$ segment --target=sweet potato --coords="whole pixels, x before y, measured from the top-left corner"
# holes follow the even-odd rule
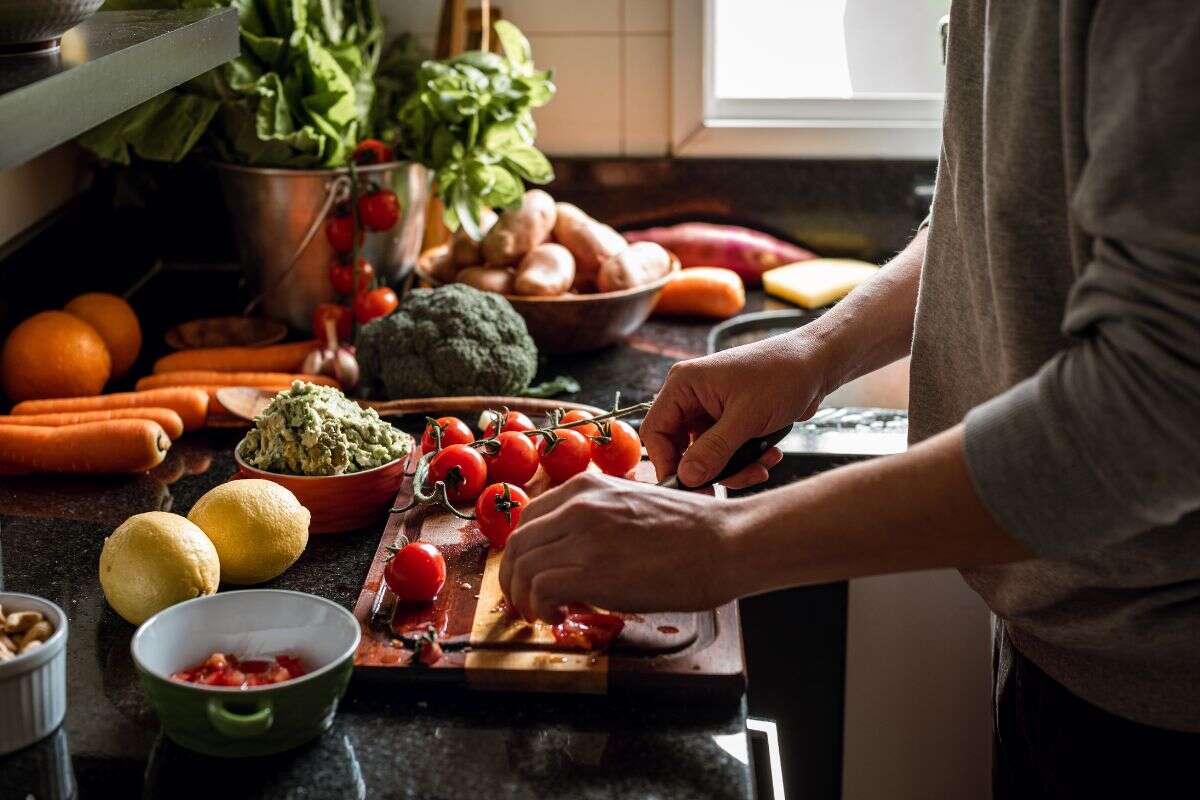
[[[571,286],[575,278],[576,263],[570,251],[561,244],[545,243],[533,249],[522,259],[516,272],[513,287],[516,294],[535,296],[556,296],[565,293]]]
[[[533,189],[525,193],[520,207],[504,212],[482,241],[481,252],[485,262],[492,266],[514,266],[528,252],[549,238],[556,220],[556,210],[553,198],[543,190]]]
[[[456,277],[457,282],[463,283],[477,289],[502,294],[511,294],[513,290],[513,271],[507,268],[499,267],[474,266],[465,268],[459,271]]]
[[[742,280],[735,271],[714,267],[695,267],[680,271],[664,287],[652,313],[657,315],[699,316],[720,319],[725,319],[739,313],[745,305],[745,293]]]
[[[455,281],[459,268],[454,262],[449,248],[440,253],[428,263],[427,267],[429,276],[437,284],[451,283]]]
[[[481,251],[481,243],[472,239],[461,226],[454,233],[451,238],[448,254],[452,267],[459,268],[481,264],[484,260]],[[480,212],[480,229],[485,236],[495,224],[499,218],[493,210],[485,207]]]
[[[317,342],[309,340],[300,342],[254,347],[218,347],[183,350],[165,356],[157,360],[152,370],[156,373],[203,370],[231,372],[237,371],[252,372],[298,372],[302,363],[310,352],[319,346]]]
[[[782,265],[815,258],[814,253],[764,233],[736,226],[695,222],[626,232],[625,236],[630,242],[655,241],[676,255],[684,268],[699,266],[722,266],[736,271],[748,286],[760,286],[762,272]]]
[[[617,291],[650,283],[667,274],[670,269],[670,255],[659,245],[653,242],[638,242],[631,245],[626,249],[602,262],[597,277],[597,286],[600,292]]]
[[[597,272],[602,261],[623,251],[628,245],[624,237],[611,227],[597,221],[573,204],[561,202],[556,205],[557,211],[553,234],[555,240],[567,248],[575,258],[576,270],[576,289],[594,291]]]

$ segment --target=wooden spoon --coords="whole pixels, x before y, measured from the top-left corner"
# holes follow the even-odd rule
[[[461,397],[444,397],[418,398],[384,401],[354,400],[363,408],[375,408],[381,416],[392,416],[449,412],[453,413],[480,412],[487,409],[498,409],[502,407],[526,413],[547,413],[555,409],[582,410],[597,415],[606,412],[602,409],[590,405],[567,401],[511,396],[465,396]],[[252,387],[223,387],[217,391],[217,401],[233,415],[244,420],[252,421],[267,407],[275,393]]]

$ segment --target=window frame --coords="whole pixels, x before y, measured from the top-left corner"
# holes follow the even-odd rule
[[[862,95],[851,98],[719,99],[713,94],[712,32],[715,9],[713,0],[672,0],[672,99],[671,146],[673,155],[683,157],[767,157],[936,159],[941,150],[942,93]]]

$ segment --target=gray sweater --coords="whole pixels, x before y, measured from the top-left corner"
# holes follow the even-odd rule
[[[1017,649],[1075,694],[1111,712],[1146,724],[1200,732],[1200,327],[1200,3],[1195,0],[954,0],[951,20],[943,143],[920,290],[912,358],[911,429],[914,441],[966,420],[966,455],[973,483],[1000,525],[1036,553],[1036,560],[964,572],[964,577],[1006,622]]]

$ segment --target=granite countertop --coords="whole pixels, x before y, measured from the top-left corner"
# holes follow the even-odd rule
[[[231,761],[196,756],[164,738],[138,686],[128,646],[134,629],[106,606],[95,570],[104,537],[129,515],[154,509],[185,513],[203,493],[235,472],[231,452],[241,430],[195,433],[178,441],[166,462],[148,475],[116,478],[23,478],[0,481],[0,588],[45,596],[62,606],[69,616],[68,673],[69,711],[62,729],[45,741],[0,760],[0,796],[54,798],[57,786],[76,784],[81,797],[393,797],[748,798],[754,795],[743,704],[733,709],[670,706],[648,701],[471,693],[387,693],[353,682],[331,730],[308,746],[271,758]],[[593,355],[545,359],[538,379],[567,371],[586,387],[572,398],[607,407],[616,388],[632,403],[652,397],[673,361],[702,353],[708,324],[651,321],[625,344]],[[352,608],[380,531],[372,529],[347,534],[314,536],[299,562],[267,586],[313,592]],[[752,295],[751,308],[762,307],[761,294]]]

